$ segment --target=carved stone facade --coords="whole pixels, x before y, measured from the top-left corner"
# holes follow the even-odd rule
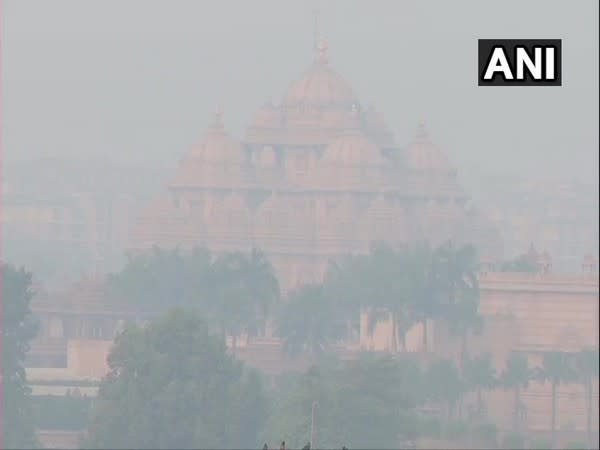
[[[216,114],[214,122],[203,137],[180,162],[178,170],[165,193],[140,214],[131,234],[131,250],[140,252],[153,246],[184,249],[203,244],[216,252],[259,248],[267,254],[277,271],[283,288],[287,289],[322,278],[330,260],[346,254],[367,252],[374,241],[386,241],[392,244],[427,239],[435,244],[451,238],[458,242],[473,242],[486,254],[498,256],[502,248],[499,233],[469,203],[468,198],[457,182],[455,171],[444,154],[431,140],[423,122],[409,145],[398,147],[382,116],[373,108],[363,109],[352,87],[329,66],[326,45],[322,43],[316,47],[315,60],[303,76],[291,85],[278,106],[267,102],[255,115],[242,142],[238,142],[224,130],[221,113]]]

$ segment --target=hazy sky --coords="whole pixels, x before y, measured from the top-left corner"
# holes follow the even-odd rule
[[[240,138],[256,109],[269,97],[278,102],[289,83],[300,76],[312,61],[313,7],[321,9],[321,32],[329,43],[331,64],[355,89],[364,105],[372,103],[383,112],[399,143],[404,145],[412,136],[419,118],[426,118],[435,140],[444,148],[464,176],[481,171],[509,171],[522,175],[575,178],[598,183],[598,1],[413,1],[330,1],[326,2],[159,0],[3,0],[2,64],[4,123],[4,158],[9,161],[40,156],[71,155],[82,157],[103,154],[117,160],[172,164],[207,127],[216,104],[222,103],[227,128]],[[477,87],[477,38],[563,38],[563,87],[500,88]]]

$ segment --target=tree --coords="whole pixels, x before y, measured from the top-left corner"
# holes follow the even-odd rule
[[[535,263],[528,254],[524,254],[512,260],[506,261],[501,265],[500,271],[505,272],[511,272],[534,273],[538,270]]]
[[[314,360],[323,354],[335,340],[340,339],[344,334],[344,325],[336,314],[332,299],[324,295],[323,285],[313,284],[306,285],[291,293],[286,303],[282,308],[278,322],[278,334],[284,341],[284,349],[290,355],[295,356],[305,351]]]
[[[404,307],[408,303],[410,310],[409,319],[406,325],[409,326],[417,322],[421,322],[423,330],[422,341],[424,351],[427,351],[428,345],[427,320],[438,317],[440,297],[436,291],[436,284],[433,261],[433,255],[431,249],[427,243],[422,243],[403,249],[404,254],[402,271],[405,276],[405,283],[407,284],[409,301],[404,302]]]
[[[210,334],[207,324],[190,311],[175,310],[143,327],[128,325],[118,337],[108,359],[110,371],[101,385],[89,429],[88,446],[94,448],[250,448],[258,444],[257,434],[266,415],[266,401],[260,381],[255,375],[245,371],[242,365],[227,354],[223,340]]]
[[[343,275],[338,274],[338,279],[348,281],[351,288],[346,290],[348,297],[352,299],[351,304],[359,303],[362,308],[367,308],[369,315],[369,327],[372,331],[376,324],[381,321],[390,321],[392,329],[392,352],[395,353],[405,346],[404,337],[409,328],[419,319],[415,310],[415,304],[423,298],[423,292],[427,285],[425,259],[419,259],[421,248],[404,247],[398,251],[380,243],[373,247],[370,254],[355,259],[349,264],[342,266],[347,272]]]
[[[246,258],[242,275],[246,281],[247,285],[247,295],[249,295],[252,303],[257,310],[258,318],[257,328],[264,334],[266,326],[266,321],[273,308],[278,305],[280,298],[280,289],[279,282],[275,274],[273,267],[266,257],[264,253],[256,249],[252,249]]]
[[[212,301],[208,308],[208,312],[220,324],[223,332],[232,336],[234,351],[236,346],[237,337],[244,332],[251,334],[264,333],[267,319],[271,309],[279,300],[279,284],[272,267],[264,255],[257,250],[253,250],[248,254],[238,252],[221,255],[214,262],[212,266],[212,276],[214,280],[213,295]]]
[[[465,380],[467,387],[475,389],[477,394],[477,411],[480,416],[484,410],[483,404],[482,393],[483,390],[491,389],[495,385],[496,381],[495,370],[493,366],[490,353],[467,360],[465,369]]]
[[[341,448],[343,444],[351,448],[398,448],[399,435],[407,435],[416,428],[415,404],[422,402],[415,388],[421,378],[419,370],[414,361],[366,354],[353,361],[329,361],[312,368],[304,375],[281,388],[278,392],[276,403],[266,428],[265,441],[272,441],[284,435],[290,448],[301,448],[310,436],[311,409],[314,401],[318,401],[317,428],[317,448]]]
[[[510,389],[514,389],[513,429],[516,434],[519,430],[519,426],[520,396],[521,390],[527,387],[532,374],[528,366],[528,362],[527,357],[520,353],[513,352],[507,360],[506,367],[501,376],[501,382],[504,387]]]
[[[109,275],[107,282],[109,292],[114,299],[124,302],[128,302],[145,313],[160,314],[174,307],[197,307],[202,306],[208,302],[214,288],[214,278],[211,272],[212,259],[208,250],[203,248],[195,248],[189,254],[185,255],[179,250],[166,250],[155,247],[150,253],[130,256],[125,266],[121,272]]]
[[[154,248],[151,253],[131,257],[123,270],[108,277],[109,292],[118,300],[130,302],[145,313],[159,314],[173,307],[182,307],[196,309],[214,325],[224,335],[228,334],[232,336],[235,351],[237,339],[242,333],[254,334],[265,331],[267,317],[272,307],[279,299],[279,286],[272,267],[262,252],[255,249],[248,253],[239,252],[222,254],[214,259],[207,249],[197,247],[188,252]]]
[[[31,284],[32,274],[22,269],[18,270],[11,266],[1,263],[0,268],[2,283],[2,368],[1,376],[2,386],[2,407],[0,421],[0,435],[4,448],[30,448],[37,445],[32,418],[32,411],[30,395],[30,390],[27,384],[24,366],[24,359],[29,347],[29,341],[36,335],[37,329],[29,307],[32,296]]]
[[[591,449],[592,443],[592,417],[593,395],[593,379],[599,375],[599,353],[597,349],[594,350],[584,350],[578,353],[575,357],[575,362],[576,376],[583,385],[586,393],[586,425],[588,444]]]
[[[443,317],[449,326],[450,332],[461,339],[461,349],[460,368],[464,371],[464,365],[468,356],[467,339],[470,332],[480,332],[483,325],[482,319],[478,312],[479,306],[479,286],[477,278],[478,261],[475,249],[471,245],[457,247],[450,243],[435,249],[433,275],[437,300],[436,304],[439,309],[438,315]]]
[[[543,364],[538,373],[538,378],[543,381],[550,381],[552,392],[551,390],[552,407],[551,420],[552,440],[553,444],[555,443],[556,421],[556,414],[557,388],[560,384],[574,380],[575,374],[573,364],[573,355],[563,352],[548,352],[543,355]]]
[[[447,424],[452,417],[454,410],[458,402],[462,397],[465,391],[465,386],[459,371],[453,361],[446,359],[442,359],[433,363],[426,372],[426,376],[428,391],[428,397],[432,400],[445,403],[445,418]]]

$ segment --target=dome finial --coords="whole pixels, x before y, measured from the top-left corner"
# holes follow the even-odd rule
[[[416,132],[417,139],[424,139],[428,138],[428,133],[426,127],[426,122],[424,118],[420,118],[417,129],[417,134]]]
[[[323,64],[327,63],[328,59],[327,54],[328,46],[326,41],[322,38],[321,37],[316,48],[317,54],[317,62]]]
[[[313,44],[313,50],[315,53],[315,60],[320,63],[327,63],[327,49],[328,49],[326,41],[322,37],[320,33],[319,24],[319,10],[315,9],[313,12],[314,16]]]
[[[319,31],[319,10],[315,8],[313,11],[314,20],[313,39],[313,48],[315,51],[317,50],[320,38]]]
[[[215,110],[214,116],[213,129],[220,130],[224,129],[223,120],[223,113],[222,108],[220,103],[217,103]]]

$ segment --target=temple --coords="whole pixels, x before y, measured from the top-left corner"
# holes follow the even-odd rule
[[[424,122],[420,122],[409,144],[398,147],[382,115],[374,107],[364,108],[351,86],[330,66],[327,44],[321,39],[315,46],[314,60],[306,72],[289,86],[279,104],[266,103],[255,113],[242,142],[226,133],[220,109],[200,141],[192,147],[180,162],[178,169],[163,195],[156,199],[137,217],[130,236],[131,250],[139,252],[154,247],[187,249],[197,245],[206,246],[216,253],[255,247],[265,252],[273,264],[284,290],[321,279],[330,261],[347,254],[367,252],[374,242],[384,241],[392,245],[425,239],[434,244],[451,239],[458,243],[474,243],[485,255],[499,257],[502,252],[501,237],[492,224],[472,206],[467,195],[458,184],[456,172],[445,155],[432,141]]]

